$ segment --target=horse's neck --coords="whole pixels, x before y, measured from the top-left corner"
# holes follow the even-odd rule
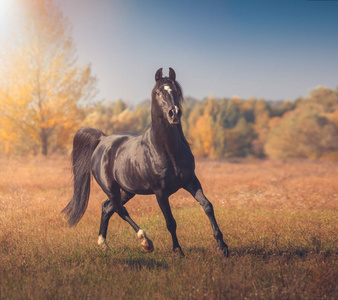
[[[167,157],[171,162],[174,169],[176,176],[179,172],[178,161],[178,156],[180,151],[180,147],[181,139],[180,134],[177,128],[173,126],[167,126],[158,122],[152,122],[151,131],[151,139],[154,146],[158,154],[163,157]],[[164,162],[168,160],[165,159]]]
[[[180,145],[182,141],[181,135],[177,127],[166,124],[166,121],[159,119],[152,120],[151,128],[151,136],[152,142],[156,149],[160,154],[168,155],[171,160],[179,154],[180,149]]]

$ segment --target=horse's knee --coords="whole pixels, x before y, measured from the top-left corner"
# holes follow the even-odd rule
[[[114,212],[114,209],[112,204],[110,200],[109,199],[105,201],[102,204],[102,216],[105,218],[110,218]]]
[[[202,206],[204,211],[205,211],[206,214],[213,214],[214,210],[213,209],[213,205],[207,200],[206,200],[202,203],[201,204]]]
[[[199,203],[202,207],[206,214],[212,214],[213,212],[213,206],[207,198],[206,198],[201,189],[200,190],[196,192],[195,198]]]

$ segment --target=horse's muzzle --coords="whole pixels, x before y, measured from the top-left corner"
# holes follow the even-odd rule
[[[182,115],[181,109],[177,106],[175,106],[171,109],[169,110],[168,115],[168,119],[171,125],[177,125],[179,122]]]

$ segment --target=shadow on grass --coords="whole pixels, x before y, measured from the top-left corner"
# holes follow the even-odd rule
[[[110,259],[114,261],[114,264],[118,264],[122,266],[128,267],[128,269],[136,270],[140,270],[144,269],[149,270],[165,270],[170,269],[171,266],[178,264],[187,260],[199,258],[203,260],[208,257],[212,257],[216,256],[215,253],[222,255],[222,252],[215,249],[214,252],[210,249],[203,247],[190,247],[183,250],[186,255],[182,257],[180,254],[169,250],[163,250],[165,251],[158,250],[152,254],[148,254],[141,252],[136,251],[130,248],[124,248],[122,252],[117,253],[117,252],[109,254]]]
[[[259,258],[267,259],[275,257],[282,257],[286,259],[296,258],[300,259],[305,258],[312,255],[319,256],[323,258],[326,258],[331,256],[338,255],[338,252],[332,249],[317,249],[310,247],[288,247],[284,249],[269,249],[258,247],[245,247],[229,247],[230,255],[229,257],[236,257],[255,256]],[[203,257],[207,258],[213,256],[223,256],[223,252],[216,248],[200,247],[193,247],[195,246],[185,249],[186,258],[199,256],[199,257],[203,258]]]
[[[196,246],[192,246],[185,249],[183,249],[187,257],[194,255],[200,255],[204,256],[210,254],[210,252],[211,250],[205,247]]]
[[[166,256],[162,256],[155,252],[153,253],[144,253],[141,249],[137,249],[126,247],[122,247],[118,249],[110,249],[107,251],[100,251],[99,256],[107,263],[112,263],[115,265],[119,265],[125,268],[133,270],[140,270],[145,269],[147,270],[164,269],[164,270],[169,268],[169,264],[166,260]]]
[[[319,255],[324,257],[328,257],[337,254],[335,251],[327,250],[323,250],[313,249],[306,247],[300,247],[289,249],[291,248],[281,249],[268,250],[261,248],[239,247],[235,247],[230,250],[230,256],[234,256],[243,257],[247,255],[255,256],[265,258],[277,257],[292,258],[305,258],[309,255]]]
[[[129,269],[140,270],[144,269],[148,270],[163,269],[165,270],[169,268],[169,266],[167,262],[163,260],[150,257],[130,257],[132,258],[116,259],[115,262],[123,265],[127,265]]]

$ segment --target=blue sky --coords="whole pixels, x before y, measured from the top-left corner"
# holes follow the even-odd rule
[[[134,104],[150,97],[156,70],[161,67],[165,68],[164,74],[168,74],[168,67],[174,68],[185,95],[202,99],[211,95],[218,97],[230,97],[237,95],[242,98],[257,97],[271,100],[288,99],[292,100],[300,96],[306,96],[309,90],[319,85],[335,88],[338,84],[338,1],[275,0],[189,1],[119,0],[55,0],[63,12],[69,19],[73,27],[73,37],[77,47],[79,62],[91,62],[93,73],[97,76],[99,93],[96,100],[113,100],[122,99]]]

